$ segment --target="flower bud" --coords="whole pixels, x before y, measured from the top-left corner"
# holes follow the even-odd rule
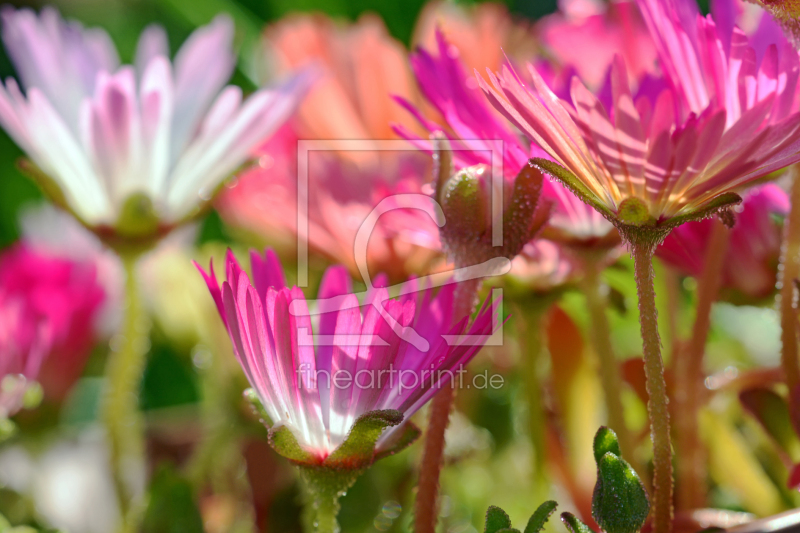
[[[457,266],[476,264],[498,257],[512,258],[520,252],[525,244],[531,240],[546,222],[549,215],[549,206],[539,206],[539,198],[542,190],[543,174],[537,167],[525,164],[513,181],[502,177],[493,178],[491,167],[481,164],[467,167],[453,173],[450,163],[452,159],[447,141],[439,138],[437,145],[438,176],[435,185],[436,196],[445,216],[445,224],[439,232],[446,251]]]

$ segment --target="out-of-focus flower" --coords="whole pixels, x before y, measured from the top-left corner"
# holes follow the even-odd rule
[[[40,381],[48,397],[59,399],[63,397],[80,374],[94,340],[94,324],[97,312],[104,298],[103,288],[98,285],[94,264],[77,262],[40,252],[23,243],[16,245],[0,255],[0,299],[5,317],[2,321],[3,336],[10,349],[1,354],[5,359],[6,353],[17,354],[6,361],[7,365],[2,374],[19,373]]]
[[[412,39],[412,44],[416,47],[432,50],[436,48],[439,39],[438,34],[442,33],[466,66],[468,70],[489,68],[498,69],[508,56],[513,59],[532,56],[537,46],[530,25],[513,21],[505,6],[495,3],[482,3],[468,6],[446,1],[435,1],[427,4],[419,15]],[[472,78],[472,88],[477,88]],[[391,94],[402,94],[393,90]]]
[[[140,37],[135,65],[121,66],[109,37],[100,30],[82,28],[78,23],[64,21],[54,8],[46,8],[38,15],[29,9],[6,8],[2,13],[3,41],[23,85],[9,78],[0,92],[0,123],[36,165],[29,169],[52,199],[72,211],[83,223],[100,231],[129,238],[145,238],[163,234],[181,221],[193,216],[224,179],[248,158],[251,152],[291,114],[314,75],[306,71],[273,90],[260,90],[243,102],[241,89],[231,86],[223,88],[235,65],[232,51],[233,23],[223,15],[190,36],[171,64],[164,29],[151,25]]]
[[[373,15],[363,15],[356,24],[341,25],[322,15],[295,15],[267,28],[265,32],[267,49],[275,55],[278,72],[286,73],[314,63],[321,71],[321,77],[302,104],[298,112],[296,128],[300,138],[320,140],[337,139],[355,139],[364,141],[363,152],[373,149],[367,141],[394,138],[389,124],[402,118],[402,112],[391,100],[391,94],[399,94],[414,101],[418,98],[407,60],[407,53],[402,44],[389,35],[381,19]],[[354,161],[364,162],[352,153],[342,155]]]
[[[569,184],[573,191],[627,231],[640,227],[664,233],[687,220],[701,218],[740,199],[732,192],[771,172],[800,160],[798,146],[799,116],[791,113],[798,62],[797,54],[778,55],[776,47],[770,48],[760,65],[745,60],[745,67],[739,68],[742,61],[753,57],[746,35],[735,29],[728,53],[711,19],[697,19],[691,27],[685,26],[672,3],[641,2],[659,50],[662,67],[667,72],[675,91],[661,90],[655,98],[645,94],[634,100],[623,61],[617,58],[611,71],[612,105],[610,112],[576,79],[572,81],[571,103],[559,100],[533,67],[528,67],[533,83],[527,86],[512,69],[505,67],[500,74],[488,73],[494,88],[480,76],[478,81],[491,102],[551,156],[558,164],[540,160],[547,171]]]
[[[562,245],[545,239],[538,239],[525,245],[519,255],[512,260],[511,271],[504,279],[505,284],[510,290],[522,292],[523,297],[529,296],[530,292],[543,293],[566,287],[571,284],[578,281],[582,273],[579,263],[575,259],[572,254],[565,251]]]
[[[364,309],[352,290],[346,269],[332,266],[325,274],[317,303],[318,321],[314,327],[308,304],[299,288],[285,288],[282,270],[276,256],[270,251],[263,257],[252,251],[251,258],[254,285],[230,253],[226,261],[227,279],[220,287],[213,272],[203,274],[232,340],[236,355],[274,427],[287,426],[299,444],[320,463],[344,442],[357,418],[369,412],[389,409],[399,411],[405,421],[443,386],[450,386],[450,376],[473,357],[480,348],[480,342],[449,344],[442,335],[486,335],[491,332],[496,306],[483,307],[469,328],[466,318],[453,325],[453,297],[456,284],[448,284],[440,288],[435,297],[431,288],[423,289],[411,281],[397,300],[390,300],[386,289],[375,289],[367,294]],[[388,442],[399,426],[382,434],[382,443]]]
[[[751,299],[763,298],[774,291],[781,244],[781,225],[775,220],[788,214],[790,205],[788,195],[776,185],[768,184],[749,191],[744,198],[741,208],[737,208],[736,220],[730,234],[730,240],[722,272],[722,287]],[[702,251],[706,249],[711,235],[713,224],[711,220],[689,222],[675,229],[656,251],[656,255],[686,275],[698,276],[702,273],[704,256]]]
[[[621,55],[628,66],[632,80],[639,80],[645,75],[653,72],[656,59],[655,47],[637,7],[633,2],[625,0],[613,0],[609,2],[594,0],[560,0],[559,12],[545,17],[536,24],[536,31],[552,60],[559,65],[572,68],[589,87],[596,89],[602,85],[615,55]],[[477,67],[480,72],[491,65]]]
[[[50,350],[51,334],[48,322],[28,313],[24,301],[10,296],[0,287],[0,421],[18,412],[25,405],[25,396],[30,387],[34,386],[43,360]],[[0,430],[0,438],[3,436]]]
[[[245,173],[221,195],[217,205],[223,218],[234,227],[242,228],[286,252],[293,251],[298,237],[298,218],[308,221],[307,232],[300,236],[307,240],[311,252],[347,266],[352,274],[359,275],[358,262],[365,259],[371,273],[385,272],[394,280],[406,280],[409,275],[426,272],[440,257],[437,252],[420,246],[387,229],[387,221],[398,216],[411,217],[416,225],[437,227],[426,214],[409,210],[387,213],[373,229],[365,258],[357,257],[354,250],[357,232],[377,204],[395,194],[420,192],[429,167],[425,157],[412,151],[380,150],[377,141],[395,138],[388,125],[405,114],[389,96],[396,91],[415,103],[418,98],[403,46],[390,37],[379,19],[367,15],[351,26],[341,26],[322,16],[294,16],[266,30],[270,50],[276,53],[279,72],[316,62],[322,75],[300,108],[299,115],[263,148],[259,166]],[[308,182],[307,190],[298,191],[298,139],[310,139],[325,147],[327,141],[345,140],[358,142],[354,150],[311,150],[306,161]],[[298,192],[307,194],[308,208],[305,212],[298,205]]]
[[[497,113],[488,105],[476,86],[473,78],[467,76],[459,58],[459,51],[448,42],[443,33],[438,32],[436,46],[438,57],[422,49],[411,56],[412,66],[424,95],[444,119],[445,124],[441,125],[425,117],[423,113],[410,102],[398,96],[398,101],[430,132],[443,131],[454,144],[453,159],[457,169],[479,164],[498,165],[492,158],[501,153],[503,174],[506,179],[514,179],[530,157],[546,155],[541,149],[525,140]],[[586,246],[615,244],[617,240],[615,229],[597,211],[583,203],[559,184],[546,180],[542,192],[542,200],[553,204],[550,220],[544,235],[555,240]],[[425,151],[431,152],[432,145],[401,125],[395,124],[396,131]],[[475,150],[459,145],[459,141],[475,144]]]

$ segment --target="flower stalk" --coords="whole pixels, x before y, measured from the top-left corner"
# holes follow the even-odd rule
[[[122,519],[121,532],[135,531],[135,519],[132,515],[132,503],[136,496],[136,481],[143,467],[145,446],[142,415],[139,410],[139,391],[149,345],[149,322],[145,314],[136,276],[136,266],[138,255],[123,255],[122,259],[126,276],[125,289],[125,316],[122,330],[113,340],[106,367],[106,389],[102,417],[107,430],[110,448],[112,473]]]
[[[601,292],[601,263],[595,258],[585,256],[583,261],[585,273],[583,287],[590,319],[590,333],[595,351],[599,360],[599,370],[603,389],[609,427],[616,433],[623,456],[630,458],[634,458],[634,445],[633,438],[626,425],[620,392],[622,387],[622,379],[620,374],[619,365],[614,353],[610,337],[610,327],[606,313],[606,302]]]
[[[430,416],[425,438],[419,478],[418,489],[415,505],[415,533],[435,533],[438,515],[440,475],[444,460],[445,434],[455,397],[455,389],[452,383],[448,383],[431,399]],[[480,284],[480,279],[472,279],[460,283],[454,294],[454,322],[471,315],[474,309]]]
[[[657,319],[652,259],[655,247],[658,241],[645,236],[629,239],[635,265],[635,275],[639,302],[640,322],[647,390],[649,395],[648,410],[651,426],[651,437],[653,442],[654,460],[653,533],[670,533],[672,526],[672,497],[673,491],[672,448],[670,440],[670,424],[666,386]]]
[[[794,390],[800,383],[800,361],[798,355],[798,324],[797,311],[795,305],[795,282],[800,276],[800,167],[796,164],[792,170],[794,177],[791,193],[791,209],[787,220],[779,274],[781,329],[781,363],[789,391]]]
[[[704,352],[710,326],[711,308],[720,290],[722,274],[729,241],[729,231],[720,220],[714,220],[714,225],[705,255],[702,274],[698,282],[698,299],[695,319],[689,344],[685,349],[674,350],[675,390],[674,398],[677,406],[675,410],[677,446],[680,457],[677,474],[681,489],[677,496],[677,506],[682,509],[696,509],[704,506],[706,490],[705,469],[702,445],[699,434],[698,417],[702,401],[701,395],[704,381],[703,370]]]

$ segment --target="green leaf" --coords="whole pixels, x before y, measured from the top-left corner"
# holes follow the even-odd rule
[[[539,533],[547,522],[556,509],[558,504],[554,501],[546,501],[539,506],[530,518],[526,527],[524,533]]]
[[[650,503],[644,486],[636,473],[628,463],[611,452],[607,452],[598,463],[598,479],[593,496],[592,505],[592,515],[604,531],[608,533],[635,533],[639,531],[646,521],[650,508]]]
[[[503,530],[508,530],[512,525],[508,514],[500,508],[495,506],[491,506],[487,509],[485,521],[485,528],[484,533],[497,533]]]
[[[558,180],[574,194],[585,203],[591,206],[611,220],[616,219],[616,214],[604,203],[576,176],[572,172],[560,165],[552,161],[541,158],[531,158],[530,163],[544,172]]]
[[[149,501],[142,523],[141,530],[150,533],[204,533],[202,517],[196,504],[189,483],[168,467],[163,467],[157,473],[150,488]]]
[[[409,421],[405,423],[404,427],[400,430],[397,431],[397,435],[393,436],[383,449],[375,455],[375,461],[398,453],[408,447],[419,438],[422,432],[416,425]]]
[[[572,514],[568,512],[563,512],[560,517],[562,521],[571,533],[595,533],[593,530]]]
[[[323,466],[339,469],[358,469],[367,466],[375,460],[375,444],[387,427],[399,425],[403,419],[403,414],[396,410],[377,410],[366,413],[358,418],[354,424],[345,442],[323,461]]]
[[[599,429],[595,436],[593,443],[593,448],[595,460],[598,464],[603,456],[609,452],[621,458],[621,452],[618,439],[614,431],[607,427],[604,426],[599,428]]]

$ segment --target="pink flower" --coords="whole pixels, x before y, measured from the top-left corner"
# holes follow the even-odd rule
[[[230,252],[226,259],[227,280],[220,286],[212,269],[207,273],[201,270],[232,340],[236,356],[271,420],[273,427],[288,426],[300,445],[322,461],[343,443],[356,419],[367,412],[388,409],[400,410],[406,420],[435,394],[440,387],[447,386],[449,377],[472,358],[480,348],[480,342],[450,344],[444,339],[446,334],[486,335],[491,332],[495,306],[483,307],[469,328],[466,318],[454,324],[453,298],[456,284],[441,286],[435,297],[430,288],[420,290],[416,282],[403,285],[399,299],[389,300],[386,288],[368,290],[363,307],[352,289],[346,269],[332,266],[324,276],[315,308],[320,318],[313,322],[308,303],[299,288],[287,289],[280,265],[274,253],[269,250],[264,257],[251,251],[251,260],[254,285]],[[391,428],[381,437],[384,443],[397,428]]]
[[[310,73],[302,74],[274,90],[259,90],[244,102],[241,89],[224,85],[233,70],[235,61],[231,46],[234,24],[224,15],[192,33],[171,64],[164,29],[153,25],[144,31],[139,41],[135,65],[119,66],[117,54],[108,36],[102,30],[82,28],[78,23],[64,21],[54,8],[46,8],[38,15],[29,9],[6,8],[2,11],[3,41],[20,77],[22,88],[10,77],[0,91],[0,124],[27,154],[45,177],[46,190],[89,226],[105,226],[136,234],[171,226],[192,215],[225,178],[247,159],[252,151],[289,116],[310,82]]]
[[[508,66],[499,74],[489,73],[493,88],[480,76],[478,82],[494,106],[550,155],[559,165],[543,163],[549,171],[570,184],[573,191],[612,220],[627,226],[643,226],[667,229],[736,201],[735,192],[757,179],[800,160],[800,115],[792,112],[798,61],[797,54],[780,54],[771,46],[758,66],[744,33],[734,30],[730,52],[726,51],[711,19],[696,20],[699,48],[690,47],[691,39],[674,10],[662,13],[650,27],[659,46],[662,67],[669,75],[676,92],[666,90],[633,98],[623,60],[617,58],[611,71],[612,105],[609,110],[577,80],[573,78],[570,103],[559,99],[532,66],[528,66],[533,83],[528,85]]]
[[[590,87],[597,88],[602,86],[615,55],[621,55],[628,66],[632,80],[638,80],[644,75],[653,73],[656,56],[655,46],[648,32],[640,13],[633,2],[615,0],[608,2],[592,0],[561,0],[559,12],[545,17],[536,24],[536,32],[556,64],[574,68],[579,77]],[[482,72],[487,65],[478,67]]]
[[[730,233],[729,247],[724,261],[722,286],[750,299],[764,298],[774,291],[782,237],[781,225],[775,222],[775,216],[784,217],[789,213],[789,196],[775,184],[768,184],[749,191],[736,215],[736,222]],[[712,220],[688,222],[674,230],[655,252],[661,259],[686,275],[699,276],[703,269],[704,251],[707,247],[713,226]]]
[[[404,107],[430,132],[444,131],[451,140],[477,143],[481,149],[472,150],[460,149],[456,143],[453,153],[456,170],[478,164],[493,165],[492,153],[502,154],[502,167],[505,178],[513,181],[530,157],[546,155],[541,149],[520,137],[506,121],[488,105],[471,78],[465,74],[457,49],[448,42],[442,32],[436,34],[438,57],[421,48],[410,59],[419,84],[425,96],[443,118],[444,126],[429,119],[409,101],[398,96],[398,102]],[[561,185],[550,181],[545,181],[541,199],[555,204],[545,234],[560,241],[578,241],[584,244],[605,240],[614,241],[613,228],[599,213],[576,198]],[[431,152],[431,144],[403,126],[396,123],[395,129],[401,136],[413,142],[424,151]]]
[[[47,397],[61,400],[81,373],[94,341],[94,325],[97,310],[104,300],[104,292],[97,282],[94,265],[69,260],[37,251],[25,244],[18,244],[0,254],[0,303],[10,317],[8,323],[3,319],[6,341],[16,345],[16,362],[7,360],[0,363],[4,373],[23,373],[30,379],[36,379],[41,382]],[[30,374],[19,357],[28,353],[28,364],[32,365]],[[47,326],[47,339],[42,338],[42,324]]]

